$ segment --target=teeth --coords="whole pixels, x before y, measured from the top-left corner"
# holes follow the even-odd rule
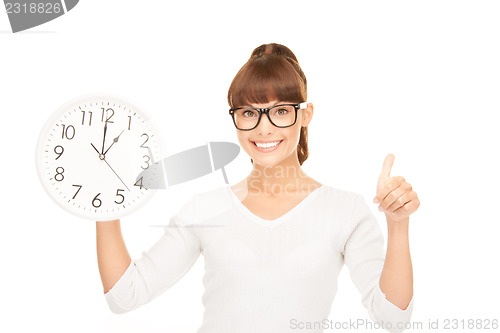
[[[259,143],[255,142],[255,145],[260,148],[267,148],[274,147],[280,143],[282,141],[275,141],[277,142],[267,143]]]

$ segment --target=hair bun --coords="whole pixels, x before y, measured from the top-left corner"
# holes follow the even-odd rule
[[[298,63],[298,61],[296,57],[292,51],[287,47],[283,45],[275,43],[271,43],[269,44],[264,44],[256,48],[252,53],[250,58],[257,58],[262,56],[265,54],[270,54],[283,57],[292,59],[293,60]]]

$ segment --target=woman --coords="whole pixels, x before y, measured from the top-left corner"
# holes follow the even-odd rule
[[[401,177],[390,177],[394,155],[388,154],[379,178],[376,197],[387,218],[388,228],[388,248],[384,257],[384,239],[377,222],[361,195],[322,184],[305,174],[300,167],[308,157],[307,128],[313,116],[313,103],[307,103],[307,82],[295,56],[287,47],[277,44],[266,44],[257,48],[233,80],[228,93],[230,112],[241,146],[250,157],[253,167],[249,176],[239,183],[194,195],[171,220],[161,239],[138,259],[131,261],[121,235],[119,221],[97,222],[97,245],[99,268],[108,304],[113,312],[121,313],[133,310],[150,301],[172,286],[190,269],[202,252],[204,256],[205,267],[203,303],[205,307],[204,318],[198,333],[217,332],[295,332],[302,329],[308,332],[320,332],[329,327],[327,321],[337,285],[337,277],[345,262],[371,318],[389,332],[402,332],[401,323],[409,321],[413,306],[413,282],[408,240],[409,215],[419,207],[419,200],[409,184]]]

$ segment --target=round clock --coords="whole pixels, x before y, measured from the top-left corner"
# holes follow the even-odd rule
[[[40,133],[36,149],[36,164],[40,180],[45,190],[56,203],[68,212],[83,218],[98,221],[117,219],[135,211],[146,203],[156,190],[146,188],[144,180],[139,175],[145,170],[151,167],[154,160],[163,153],[161,138],[145,112],[121,97],[105,94],[93,94],[79,97],[66,103],[57,110],[47,122]]]

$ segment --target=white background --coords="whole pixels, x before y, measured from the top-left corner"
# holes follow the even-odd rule
[[[310,156],[303,166],[305,172],[322,183],[363,194],[386,235],[385,218],[371,202],[385,155],[393,152],[395,160],[391,175],[402,175],[413,187],[422,202],[418,211],[410,217],[410,244],[414,273],[415,306],[412,320],[424,324],[438,319],[441,327],[446,319],[499,319],[499,205],[498,113],[500,109],[500,4],[496,1],[269,1],[165,1],[83,0],[65,16],[24,32],[12,34],[6,13],[0,13],[0,42],[1,228],[1,332],[195,332],[202,320],[203,255],[179,282],[153,301],[130,313],[114,315],[106,305],[97,265],[95,243],[95,222],[77,218],[60,209],[45,193],[36,175],[35,146],[41,127],[58,106],[77,96],[94,92],[121,94],[150,113],[163,135],[168,155],[213,141],[237,141],[226,98],[230,82],[256,46],[276,41],[293,49],[308,79],[309,101],[315,104],[315,115],[309,127]],[[162,230],[148,225],[165,223],[193,193],[225,185],[220,172],[159,192],[139,211],[122,219],[123,234],[131,257],[137,258],[161,236]],[[346,268],[342,270],[330,318],[338,322],[368,317]],[[252,169],[249,158],[244,151],[226,169],[231,184],[241,180]]]

